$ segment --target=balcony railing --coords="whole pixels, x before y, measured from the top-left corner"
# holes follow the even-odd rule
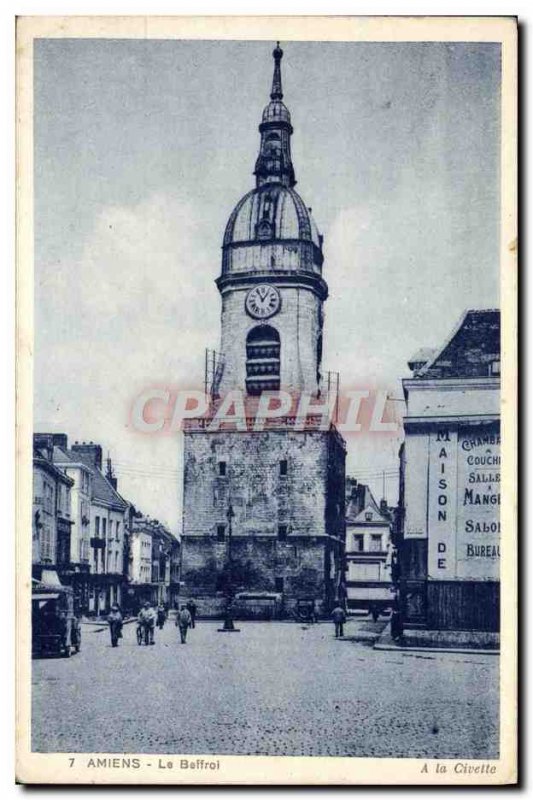
[[[106,543],[104,539],[99,537],[91,537],[90,542],[91,547],[95,549],[105,549],[106,545]]]

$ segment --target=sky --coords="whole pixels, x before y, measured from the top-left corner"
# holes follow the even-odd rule
[[[253,169],[259,146],[258,123],[270,93],[273,42],[60,39],[38,39],[34,51],[35,241],[35,315],[34,430],[67,432],[70,441],[96,441],[113,460],[121,494],[146,513],[166,522],[179,533],[181,493],[181,438],[138,434],[129,424],[130,406],[139,391],[150,385],[202,386],[205,347],[218,347],[220,300],[214,281],[219,273],[223,230],[234,205],[254,184]],[[324,236],[324,274],[331,292],[325,306],[324,369],[340,372],[341,386],[380,386],[401,399],[401,378],[410,376],[406,361],[419,347],[441,345],[465,309],[499,306],[499,203],[500,45],[488,43],[349,43],[283,42],[283,96],[293,118],[292,157],[300,192]],[[399,435],[362,436],[349,439],[347,470],[396,503]]]

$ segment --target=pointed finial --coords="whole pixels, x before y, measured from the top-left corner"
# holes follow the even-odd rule
[[[279,40],[272,54],[275,62],[271,94],[270,96],[272,100],[281,100],[283,96],[282,90],[281,75],[280,63],[283,56],[283,51],[280,47]]]

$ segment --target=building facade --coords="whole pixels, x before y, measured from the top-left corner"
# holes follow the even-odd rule
[[[71,490],[75,482],[53,463],[53,437],[36,434],[34,438],[33,455],[33,502],[32,525],[32,577],[40,581],[44,572],[61,572],[70,563],[70,541],[73,522],[71,518]]]
[[[404,626],[415,629],[498,632],[499,627],[500,529],[500,314],[498,310],[468,310],[446,342],[425,361],[426,353],[411,360],[412,377],[403,381],[407,410],[404,422],[405,438],[400,460],[400,573],[401,607]]]
[[[167,527],[157,520],[153,520],[137,512],[133,514],[129,531],[130,545],[128,585],[124,597],[124,606],[135,614],[146,600],[154,605],[162,604],[173,608],[178,600],[179,588],[180,544]]]
[[[377,504],[369,487],[352,479],[347,481],[346,519],[346,605],[348,610],[362,609],[379,611],[392,608],[393,599],[391,570],[392,558],[392,545],[391,538],[392,514],[384,500]]]
[[[103,473],[102,446],[93,442],[75,442],[70,448],[66,434],[34,434],[33,488],[32,576],[39,581],[46,572],[46,579],[73,587],[76,613],[92,616],[106,615],[115,602],[126,612],[138,610],[139,598],[175,606],[179,593],[181,559],[179,542],[168,529],[158,521],[144,517],[119,494],[117,481],[109,457]]]
[[[70,493],[70,538],[64,537],[61,552],[61,562],[58,566],[58,573],[62,583],[73,588],[76,607],[83,614],[88,613],[89,608],[90,538],[90,511],[92,488],[91,470],[74,454],[68,449],[68,440],[66,434],[36,434],[50,439],[53,445],[53,460],[55,465],[73,481]]]
[[[189,420],[184,431],[184,464],[182,574],[184,596],[194,596],[201,614],[218,615],[223,610],[225,573],[230,571],[233,588],[243,593],[279,596],[284,613],[289,612],[300,598],[313,598],[324,614],[331,608],[343,578],[345,443],[333,425],[322,426],[309,418],[300,426],[290,413],[271,422],[262,430],[248,428],[245,418],[216,430],[205,419]],[[274,49],[274,71],[271,94],[259,125],[260,146],[254,172],[257,185],[239,201],[229,218],[223,238],[221,274],[216,283],[221,297],[221,346],[211,372],[212,418],[235,390],[246,397],[245,417],[266,396],[284,390],[297,397],[304,393],[318,400],[321,394],[323,308],[329,290],[323,276],[323,242],[309,209],[294,188],[296,182],[290,147],[293,130],[289,111],[282,100],[281,69],[282,50]]]
[[[117,482],[113,475],[109,458],[107,474],[103,474],[102,450],[101,446],[92,442],[76,443],[71,448],[72,457],[81,460],[91,472],[90,522],[90,585],[88,603],[88,612],[97,616],[108,613],[112,604],[121,605],[123,585],[126,579],[124,571],[124,538],[126,534],[128,504],[117,491]]]

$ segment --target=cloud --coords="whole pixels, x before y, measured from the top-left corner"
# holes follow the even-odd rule
[[[138,391],[155,382],[183,385],[203,385],[203,348],[218,344],[219,298],[213,281],[219,270],[219,241],[205,241],[205,229],[198,224],[201,212],[188,200],[172,194],[155,194],[132,206],[103,206],[97,215],[79,261],[36,265],[35,427],[66,431],[73,437],[97,440],[117,458],[128,458],[146,469],[146,464],[161,464],[176,470],[178,455],[178,442],[133,437],[127,426],[130,403]],[[130,498],[151,513],[177,521],[177,480],[143,481],[129,474],[124,480],[135,492]]]

